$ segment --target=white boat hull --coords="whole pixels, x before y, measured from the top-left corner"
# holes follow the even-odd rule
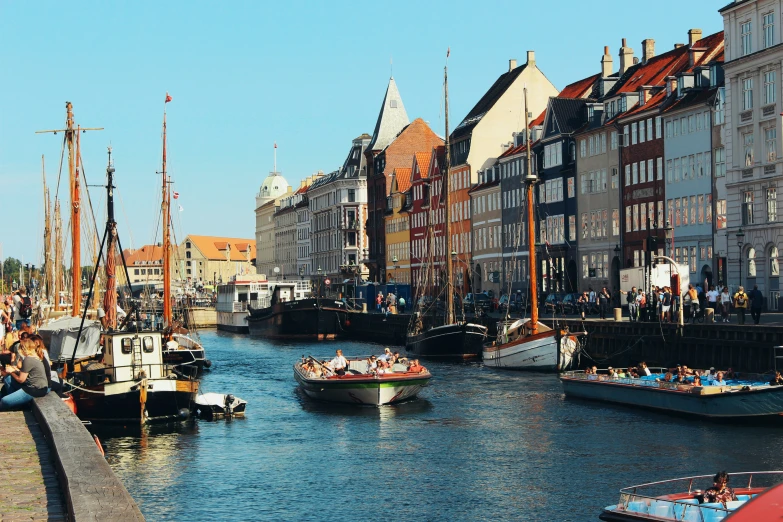
[[[236,312],[229,312],[217,311],[217,329],[239,333],[248,333],[248,329],[247,318],[250,314],[246,311]]]
[[[482,353],[485,366],[516,370],[551,371],[561,371],[569,367],[577,347],[577,341],[570,336],[564,337],[558,342],[554,332],[547,333],[499,346],[487,346]]]

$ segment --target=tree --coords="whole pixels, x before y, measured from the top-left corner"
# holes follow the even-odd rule
[[[19,272],[22,265],[21,261],[15,258],[9,257],[3,261],[3,291],[8,291],[11,287],[12,282],[15,280],[19,283]]]

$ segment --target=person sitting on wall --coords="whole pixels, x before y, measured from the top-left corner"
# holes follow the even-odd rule
[[[0,368],[0,374],[3,378],[4,384],[2,396],[0,400],[0,411],[19,408],[30,402],[37,397],[43,397],[49,392],[48,381],[48,373],[43,362],[38,357],[35,343],[31,339],[26,339],[21,342],[20,353],[24,358],[19,369],[9,366]]]

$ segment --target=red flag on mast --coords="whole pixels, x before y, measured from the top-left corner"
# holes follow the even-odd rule
[[[172,96],[167,92],[166,95],[164,104],[172,101]]]

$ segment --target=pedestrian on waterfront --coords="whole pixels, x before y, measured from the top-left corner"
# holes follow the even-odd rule
[[[379,292],[376,297],[376,311],[380,313],[381,311],[383,299],[382,293]]]
[[[399,313],[405,313],[406,302],[404,298],[404,297],[401,296],[398,301]]]
[[[762,311],[764,298],[763,297],[763,293],[758,289],[758,285],[754,285],[754,287],[749,294],[750,306],[751,315],[755,325],[759,325]]]
[[[738,290],[733,297],[734,307],[736,309],[738,318],[738,324],[744,325],[745,321],[745,316],[748,305],[749,300],[748,296],[745,292],[743,286],[739,286]]]
[[[729,323],[729,318],[728,320],[730,310],[731,302],[731,296],[728,287],[724,286],[722,291],[720,295],[721,311],[724,324],[725,323]]]
[[[599,302],[599,306],[600,318],[605,320],[608,312],[611,296],[609,292],[606,287],[603,287],[598,296]]]
[[[0,406],[0,411],[18,408],[38,397],[44,397],[49,392],[47,374],[44,364],[37,356],[35,343],[31,339],[26,339],[21,343],[20,352],[24,358],[20,369],[9,372],[5,371],[10,368],[4,367],[0,369],[0,374],[3,378],[4,384]]]
[[[588,305],[589,299],[587,292],[583,292],[577,299],[577,306],[580,312],[581,316],[581,320],[584,321],[586,317],[586,313]]]
[[[31,318],[33,311],[33,303],[31,298],[27,294],[25,285],[21,285],[16,294],[14,294],[13,299],[15,311],[14,315],[17,329],[21,329],[23,324],[27,324],[29,326],[31,323]]]
[[[638,319],[638,307],[637,300],[638,294],[637,289],[634,285],[631,290],[632,291],[627,292],[620,290],[621,294],[626,294],[626,300],[628,305],[629,313],[629,318],[631,322],[636,322]]]
[[[711,285],[706,295],[708,303],[708,307],[712,308],[716,313],[718,310],[718,300],[720,296],[720,292],[716,290],[714,285]]]
[[[596,301],[596,292],[591,288],[593,287],[588,287],[588,297],[590,305],[595,305]]]
[[[387,313],[387,299],[382,295],[384,294],[380,293],[379,294],[378,300],[381,302],[379,304],[380,308],[380,312],[384,314],[386,317]]]
[[[671,304],[672,296],[670,287],[664,287],[662,291],[661,298],[661,313],[660,318],[661,322],[667,321],[671,323]]]
[[[690,313],[694,318],[699,312],[699,303],[698,292],[696,288],[690,283],[688,286],[687,298],[688,297],[690,301]]]

